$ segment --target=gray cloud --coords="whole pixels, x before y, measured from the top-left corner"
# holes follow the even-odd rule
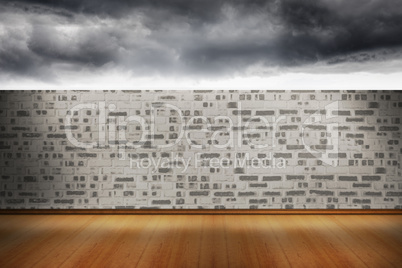
[[[398,0],[349,1],[311,0],[299,1],[295,0],[273,1],[252,0],[220,1],[157,0],[147,1],[77,0],[53,1],[38,0],[34,1],[4,1],[0,13],[0,71],[13,76],[29,76],[44,79],[57,79],[58,69],[66,68],[77,71],[102,69],[106,66],[115,66],[121,69],[132,71],[133,75],[144,75],[148,74],[165,75],[217,76],[243,72],[251,66],[258,65],[270,67],[298,67],[318,62],[330,64],[357,62],[368,65],[379,60],[387,60],[383,54],[399,56],[402,44],[402,3]]]
[[[52,27],[44,25],[35,25],[32,29],[32,34],[27,44],[28,48],[36,55],[48,62],[66,62],[76,64],[85,64],[89,66],[93,66],[98,67],[116,59],[115,51],[119,48],[119,44],[114,41],[109,34],[101,31],[85,29],[85,28],[75,32],[72,36],[67,33],[61,33]]]

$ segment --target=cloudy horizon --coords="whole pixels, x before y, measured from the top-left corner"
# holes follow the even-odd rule
[[[401,88],[402,73],[402,2],[397,0],[335,0],[304,1],[290,0],[280,1],[276,0],[194,1],[172,0],[133,1],[91,0],[49,1],[45,0],[21,1],[3,1],[0,5],[0,82],[3,88],[108,88],[112,87],[129,88],[215,87],[220,88],[341,88],[390,89]]]

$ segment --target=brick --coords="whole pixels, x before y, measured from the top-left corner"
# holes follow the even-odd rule
[[[279,129],[282,131],[294,131],[299,129],[299,126],[297,125],[282,125],[284,126],[279,126]]]
[[[346,138],[364,138],[364,134],[357,134],[347,133],[346,136]]]
[[[36,182],[37,180],[36,176],[24,176],[24,182]]]
[[[350,116],[351,114],[351,112],[347,110],[339,110],[335,111],[332,111],[332,115],[339,116]]]
[[[26,117],[30,116],[30,115],[29,111],[17,111],[16,115],[19,117]]]
[[[134,181],[134,177],[117,177],[116,179],[115,177],[115,182],[132,182]]]
[[[304,149],[304,145],[287,145],[286,148],[288,150],[302,150]]]
[[[379,108],[380,106],[379,102],[369,102],[368,104],[368,108]]]
[[[24,204],[25,202],[25,200],[23,199],[6,199],[5,202],[7,204]],[[32,201],[31,203],[33,203]]]
[[[232,192],[216,192],[215,191],[214,196],[221,197],[227,197],[234,196],[234,193]]]
[[[283,109],[279,110],[280,115],[296,115],[298,114],[298,110],[281,110]]]
[[[366,175],[362,176],[362,181],[380,181],[381,179],[381,177],[379,176],[371,176]]]
[[[282,179],[282,177],[280,176],[263,176],[262,180],[265,181],[281,181]]]
[[[47,138],[52,139],[65,139],[67,138],[66,134],[49,134],[48,133]]]
[[[357,196],[357,192],[355,191],[340,191],[339,194],[339,196]]]
[[[76,130],[80,127],[77,125],[70,125],[64,126],[66,125],[62,125],[58,128],[61,130],[67,130],[65,129],[72,130]]]
[[[281,192],[275,191],[266,191],[268,192],[263,192],[263,195],[266,196],[281,196],[282,194]]]
[[[268,203],[268,200],[266,199],[250,199],[249,202],[251,204],[264,204]]]
[[[258,176],[239,176],[240,181],[258,181]]]
[[[25,197],[36,197],[37,195],[37,193],[33,192],[20,192],[19,191],[18,196]]]
[[[152,205],[169,205],[171,204],[171,200],[152,200]]]
[[[333,130],[344,131],[348,131],[352,128],[349,126],[335,126],[334,125]]]
[[[286,191],[286,195],[289,196],[305,196],[306,194],[307,193],[303,190],[296,190],[292,191]]]
[[[126,196],[124,197],[129,196],[134,196],[135,195],[134,191],[125,191],[123,192],[123,196]]]
[[[355,115],[358,116],[364,115],[365,116],[374,115],[374,111],[372,110],[355,110]]]
[[[311,154],[313,153],[299,153],[298,156],[300,158],[320,158],[321,156],[321,154],[317,153]]]
[[[361,126],[357,127],[357,130],[362,131],[375,131],[376,127],[375,129],[375,126]]]
[[[77,153],[78,157],[87,158],[96,158],[98,155],[95,153],[78,153],[78,155]]]
[[[275,111],[271,110],[258,110],[260,111],[256,111],[256,115],[259,116],[271,116],[275,114]]]
[[[313,145],[312,144],[311,149],[316,150],[332,150],[333,148],[333,146],[331,145]]]
[[[233,115],[251,115],[251,110],[235,110],[231,113],[233,113]]]
[[[379,131],[398,131],[401,129],[397,126],[380,126],[379,129]]]
[[[401,197],[402,195],[402,191],[398,191],[400,192],[386,192],[386,196],[389,197]]]
[[[263,188],[261,187],[266,188],[268,186],[267,183],[250,183],[249,186],[251,188]]]
[[[375,174],[386,174],[386,169],[382,167],[378,167],[380,168],[375,168]]]
[[[329,153],[328,156],[330,158],[345,158],[347,157],[346,153]]]
[[[237,102],[230,102],[227,104],[227,108],[230,108],[228,109],[233,108],[238,108],[238,106]]]
[[[368,191],[369,192],[364,192],[364,196],[371,196],[380,197],[382,196],[382,192],[378,192]]]
[[[308,129],[315,130],[317,131],[318,130],[324,131],[327,130],[327,126],[325,125],[305,125],[304,127]]]
[[[162,134],[158,134],[156,135],[147,135],[146,138],[149,139],[164,139],[164,135]]]
[[[354,199],[353,198],[352,203],[357,204],[371,204],[371,200],[369,199]]]
[[[127,116],[127,112],[109,112],[108,116]]]
[[[189,195],[192,196],[209,196],[209,191],[190,191]]]
[[[318,190],[311,190],[308,192],[312,195],[327,196],[332,196],[334,195],[334,191]]]
[[[18,134],[16,133],[0,133],[0,139],[10,139],[17,138],[18,136]]]
[[[256,192],[239,192],[238,195],[239,197],[246,196],[244,197],[251,196],[256,196],[257,195]]]
[[[320,180],[334,180],[334,175],[311,175],[311,179]]]
[[[29,203],[41,204],[42,203],[48,203],[49,201],[49,199],[43,198],[30,198],[29,201]]]
[[[311,115],[312,114],[317,114],[315,113],[319,114],[324,115],[326,114],[326,110],[304,110],[304,113],[307,114]]]
[[[22,137],[25,138],[38,138],[42,137],[42,133],[22,133]]]
[[[159,168],[158,171],[160,173],[171,173],[172,171],[172,169],[168,168]]]
[[[275,153],[274,156],[274,158],[292,158],[292,153]]]
[[[356,181],[358,180],[357,176],[339,176],[339,181]]]
[[[365,122],[365,118],[361,117],[347,117],[346,120],[346,122]]]
[[[84,195],[87,193],[84,191],[67,191],[66,194],[69,195]]]
[[[234,170],[234,174],[244,174],[245,172],[244,168],[235,168]]]
[[[70,204],[70,205],[74,204],[74,199],[55,199],[54,202],[54,204]]]
[[[369,183],[353,183],[352,186],[354,188],[370,188],[371,186],[371,184]]]
[[[305,176],[303,175],[287,175],[286,178],[288,180],[304,180],[305,178]]]

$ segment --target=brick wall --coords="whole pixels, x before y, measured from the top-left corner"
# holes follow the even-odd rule
[[[401,138],[402,92],[379,91],[107,91],[9,91],[0,93],[0,208],[248,208],[402,208],[402,180],[401,171],[402,149]]]

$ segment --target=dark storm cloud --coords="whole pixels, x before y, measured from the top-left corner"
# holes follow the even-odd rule
[[[183,0],[122,0],[118,1],[114,0],[60,0],[57,1],[51,0],[23,0],[11,1],[5,0],[8,2],[14,2],[28,4],[30,5],[35,4],[41,5],[56,9],[61,9],[75,13],[84,13],[92,15],[119,17],[127,15],[134,9],[159,10],[157,9],[169,10],[170,15],[181,15],[190,16],[195,19],[203,21],[208,21],[216,19],[220,9],[224,1],[204,0],[189,1]]]
[[[39,57],[48,61],[65,62],[69,62],[79,64],[86,64],[96,66],[101,66],[111,61],[115,58],[115,50],[119,48],[115,43],[110,41],[110,37],[108,34],[94,30],[83,30],[74,41],[67,38],[52,38],[58,35],[53,28],[43,25],[38,25],[33,27],[32,32],[32,36],[27,45],[32,52]]]
[[[280,1],[276,12],[268,15],[275,17],[275,22],[282,26],[277,37],[262,44],[250,44],[243,46],[236,44],[225,44],[228,46],[214,45],[192,49],[189,57],[197,62],[202,62],[201,59],[209,59],[207,63],[221,60],[228,61],[253,61],[259,58],[270,60],[277,64],[288,66],[317,61],[339,56],[344,57],[345,55],[370,50],[398,47],[402,45],[402,1],[356,1],[352,4],[342,0],[342,5],[329,4],[323,1],[307,0],[299,1]]]
[[[354,52],[369,49],[384,48],[402,45],[402,27],[402,2],[395,0],[388,0],[366,1],[361,0],[347,1],[336,1],[328,2],[308,0],[306,1],[285,1],[281,3],[280,16],[283,20],[289,32],[293,31],[296,35],[294,38],[287,36],[283,39],[284,44],[288,39],[292,47],[296,47],[297,42],[304,45],[304,49],[324,56]]]
[[[5,1],[0,16],[0,57],[0,71],[12,74],[35,76],[48,76],[50,71],[57,74],[57,68],[96,69],[112,65],[140,75],[148,73],[163,75],[177,74],[190,75],[223,75],[243,72],[249,67],[254,65],[286,67],[299,66],[317,62],[336,64],[340,62],[364,62],[369,64],[381,59],[377,54],[399,54],[402,43],[402,2],[398,0],[341,0],[337,1],[323,0],[290,0],[278,1],[246,0],[224,1],[153,0],[149,1],[75,0],[54,1],[39,0],[35,1]]]

